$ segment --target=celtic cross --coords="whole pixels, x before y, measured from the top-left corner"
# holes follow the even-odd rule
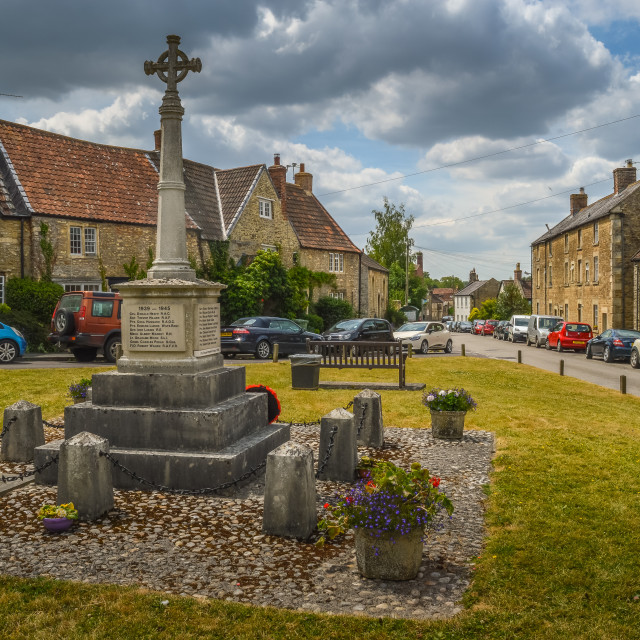
[[[180,37],[175,35],[167,35],[168,50],[163,53],[155,63],[152,61],[145,61],[144,68],[146,75],[153,75],[155,72],[161,80],[167,84],[167,90],[172,91],[177,91],[177,83],[183,80],[189,71],[200,72],[202,67],[200,59],[196,58],[189,59],[178,47],[180,43]]]

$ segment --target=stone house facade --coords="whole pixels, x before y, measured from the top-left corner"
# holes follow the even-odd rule
[[[584,189],[570,197],[570,214],[531,244],[533,280],[532,307],[533,313],[558,315],[568,320],[590,323],[598,332],[610,328],[639,328],[639,320],[634,300],[638,297],[633,258],[640,248],[640,182],[636,182],[636,169],[629,159],[627,166],[613,170],[614,192],[590,205]]]
[[[467,320],[473,308],[479,308],[487,300],[493,298],[497,298],[501,283],[494,278],[487,280],[479,280],[474,268],[470,273],[469,278],[469,284],[464,288],[454,294],[454,320],[459,321],[463,321]]]

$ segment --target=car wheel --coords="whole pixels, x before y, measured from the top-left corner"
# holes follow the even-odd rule
[[[115,363],[117,358],[117,352],[118,348],[121,344],[121,340],[120,336],[112,336],[106,343],[104,347],[104,356],[107,361],[111,363]]]
[[[11,340],[0,340],[0,363],[7,364],[13,362],[17,358],[18,354],[18,348],[16,344]]]
[[[271,353],[271,346],[267,340],[262,340],[257,343],[256,349],[256,358],[261,359],[268,359]]]
[[[636,369],[640,368],[640,355],[637,349],[633,349],[630,356],[630,363],[632,368],[636,368]]]
[[[93,362],[96,358],[97,352],[97,348],[92,348],[89,347],[85,348],[77,348],[72,350],[72,353],[78,362]]]
[[[592,354],[591,347],[589,344],[586,349],[586,359],[592,359]]]
[[[423,340],[420,346],[420,352],[423,354],[427,354],[429,349],[428,341],[427,340]]]
[[[536,336],[535,341],[535,346],[536,348],[540,348],[541,346],[541,344],[539,340],[538,336]]]
[[[608,345],[604,347],[603,356],[603,360],[608,363],[612,362],[613,358],[610,347]]]
[[[545,342],[545,346],[546,350],[551,350],[551,345],[548,338],[547,339]]]
[[[56,330],[61,336],[70,335],[74,329],[74,319],[73,312],[67,309],[59,309],[56,313],[54,320],[54,326]]]
[[[556,348],[558,352],[562,352],[563,350],[563,348],[561,344],[560,338],[559,337],[557,343]]]
[[[448,340],[445,347],[445,353],[451,353],[452,351],[452,340]]]

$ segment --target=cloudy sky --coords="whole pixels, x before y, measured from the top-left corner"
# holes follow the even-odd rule
[[[142,64],[166,51],[166,34],[182,36],[181,49],[190,57],[201,57],[203,72],[191,75],[178,86],[186,111],[183,127],[184,156],[222,168],[271,162],[278,151],[284,164],[303,163],[314,176],[314,192],[360,248],[374,225],[372,209],[381,209],[384,195],[416,217],[412,238],[424,254],[425,269],[434,277],[453,274],[465,279],[473,266],[481,278],[509,278],[517,261],[529,272],[531,242],[569,213],[569,194],[584,186],[591,203],[612,191],[612,170],[629,158],[640,162],[640,2],[636,0],[276,0],[114,0],[98,3],[79,0],[0,0],[0,92],[24,97],[0,96],[0,117],[91,141],[148,149],[153,147],[153,132],[159,125],[158,107],[165,87],[156,76],[145,77]]]

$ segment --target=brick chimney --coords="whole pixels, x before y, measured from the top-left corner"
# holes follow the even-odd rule
[[[423,269],[423,256],[422,252],[418,252],[416,255],[416,275],[421,278],[422,278],[424,274]]]
[[[633,165],[633,161],[629,158],[626,162],[626,167],[614,169],[613,173],[614,181],[614,194],[617,194],[621,192],[628,186],[636,181],[636,169]]]
[[[154,131],[155,149],[155,151],[160,151],[161,149],[162,133],[162,131],[163,130],[159,129]]]
[[[522,279],[522,272],[520,268],[520,263],[517,263],[516,268],[514,271],[514,282],[521,281]]]
[[[588,205],[588,195],[584,192],[584,187],[580,187],[580,194],[570,194],[570,215],[573,216]]]
[[[476,273],[475,268],[474,268],[470,271],[469,276],[469,284],[470,284],[479,280],[479,279]]]
[[[301,162],[299,172],[294,176],[295,184],[305,190],[306,192],[311,193],[312,191],[312,182],[313,176],[305,171],[305,164]]]
[[[268,168],[272,180],[281,202],[281,209],[284,217],[286,217],[286,175],[287,171],[286,167],[280,164],[280,154],[276,153],[274,156],[274,164]]]

